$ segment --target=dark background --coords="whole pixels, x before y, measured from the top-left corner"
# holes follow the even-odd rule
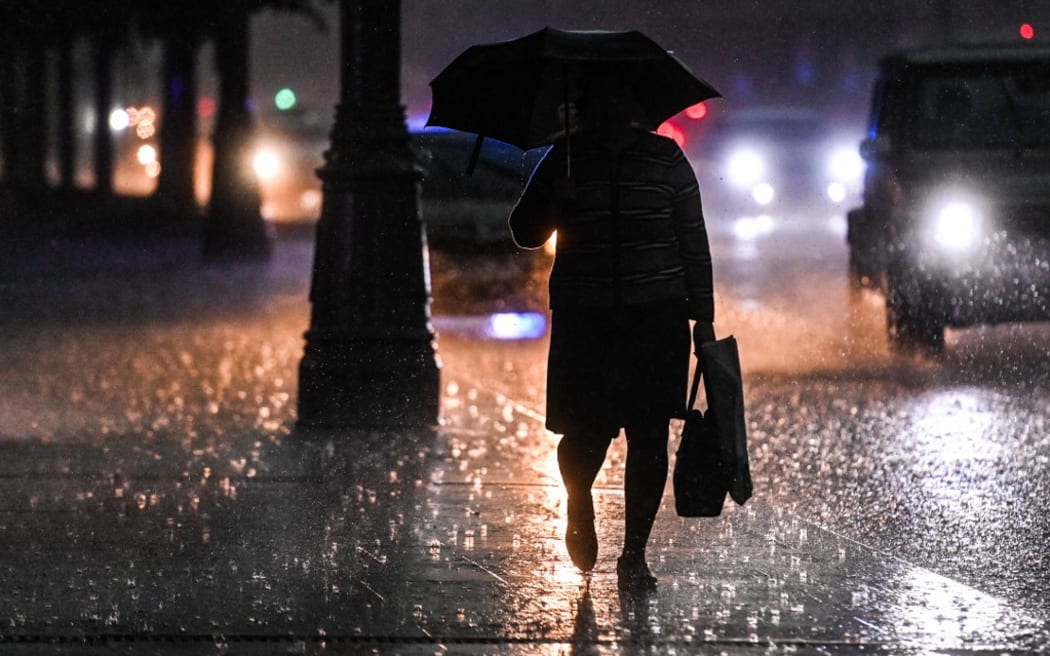
[[[723,107],[775,103],[818,105],[850,120],[866,113],[869,85],[879,56],[890,50],[921,44],[956,42],[1018,42],[1018,27],[1026,21],[1036,25],[1038,40],[1040,19],[1050,18],[1049,5],[1029,0],[878,0],[864,3],[761,0],[667,0],[655,4],[627,0],[582,0],[570,3],[551,0],[412,0],[403,3],[403,58],[402,91],[409,117],[417,120],[429,110],[428,81],[457,54],[474,43],[510,39],[547,26],[569,29],[640,29],[671,50],[724,94]],[[337,6],[324,5],[332,30],[320,35],[306,21],[272,13],[256,17],[254,97],[266,102],[281,85],[301,86],[303,102],[331,106],[337,97],[338,69]]]

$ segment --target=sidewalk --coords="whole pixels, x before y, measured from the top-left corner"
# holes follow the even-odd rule
[[[542,430],[537,372],[542,369],[543,342],[485,343],[450,330],[441,334],[444,426],[435,434],[352,431],[305,435],[294,430],[295,373],[307,316],[300,244],[282,251],[258,284],[245,268],[223,274],[184,272],[148,285],[157,307],[115,317],[100,308],[82,324],[69,319],[86,300],[39,313],[27,326],[0,321],[5,350],[0,362],[0,654],[544,653],[1032,653],[1049,649],[1045,622],[999,600],[797,519],[789,508],[770,506],[758,488],[755,499],[712,520],[677,519],[668,494],[652,539],[651,564],[660,588],[649,598],[620,597],[614,570],[621,529],[623,440],[616,443],[595,494],[601,548],[597,570],[587,578],[575,571],[563,549],[564,497],[557,475],[554,440]],[[232,293],[220,280],[234,279],[241,297],[228,312],[201,313]],[[180,311],[157,309],[195,288],[199,294]],[[34,290],[34,294],[63,293],[58,285]]]

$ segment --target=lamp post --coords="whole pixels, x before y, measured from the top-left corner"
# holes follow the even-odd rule
[[[421,171],[411,151],[400,98],[400,0],[341,0],[341,64],[340,97],[325,163],[318,173],[323,185],[323,206],[317,229],[310,299],[313,308],[299,375],[298,420],[301,427],[428,427],[438,423],[439,369],[429,312],[430,294],[427,248],[420,206]]]

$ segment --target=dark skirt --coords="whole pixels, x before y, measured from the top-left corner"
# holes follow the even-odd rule
[[[602,438],[615,437],[623,427],[668,420],[683,413],[686,399],[691,340],[686,308],[682,302],[665,302],[641,305],[627,305],[614,312],[611,308],[561,308],[553,310],[547,375],[546,428],[556,433]]]

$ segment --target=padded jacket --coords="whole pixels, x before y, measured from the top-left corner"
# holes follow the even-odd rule
[[[712,264],[697,180],[688,160],[674,141],[644,130],[632,130],[620,148],[611,148],[584,131],[571,137],[571,193],[565,193],[566,151],[565,141],[554,144],[537,167],[508,220],[515,242],[523,248],[539,248],[557,231],[557,249],[549,283],[551,307],[611,307],[680,299],[686,302],[691,319],[710,323],[714,320]]]

